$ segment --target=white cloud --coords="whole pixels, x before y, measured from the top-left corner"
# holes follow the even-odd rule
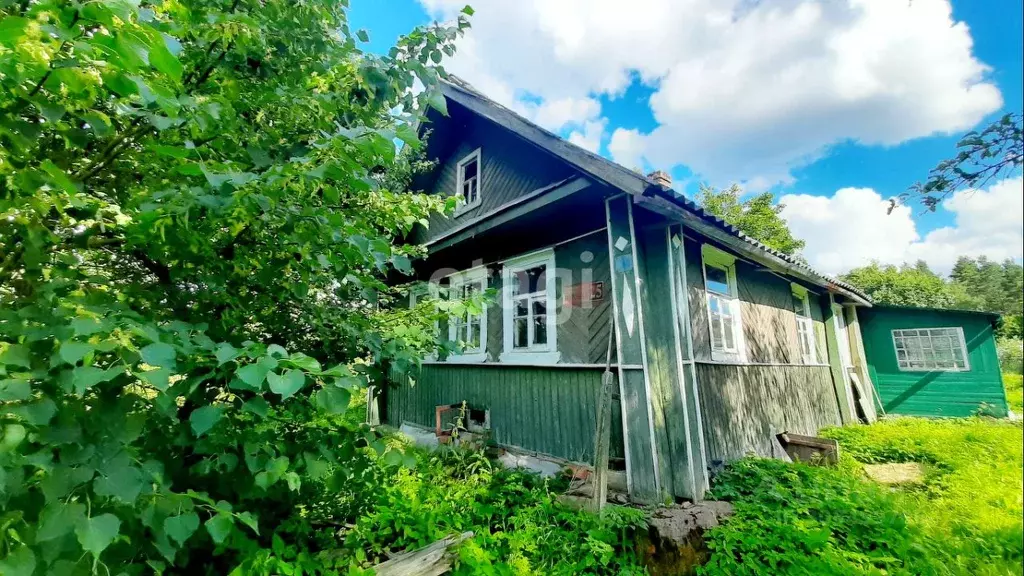
[[[669,169],[682,163],[715,184],[739,180],[758,187],[791,181],[791,170],[823,156],[831,144],[850,139],[869,144],[891,145],[918,137],[967,129],[1002,105],[999,89],[985,79],[987,67],[972,55],[973,42],[966,24],[953,20],[949,0],[841,0],[826,2],[807,0],[636,0],[626,3],[616,0],[477,0],[471,30],[448,67],[487,94],[553,129],[579,127],[600,115],[595,95],[619,96],[637,76],[655,89],[649,104],[659,126],[647,134],[630,134],[627,158],[644,157],[650,166]],[[446,17],[461,9],[466,0],[420,0],[435,16]]]
[[[939,210],[951,213],[955,224],[933,230],[921,238],[911,214],[920,207],[899,206],[887,215],[889,202],[871,188],[843,188],[830,197],[797,194],[783,196],[779,201],[786,206],[782,213],[794,234],[808,243],[804,253],[811,265],[822,272],[837,274],[876,260],[884,264],[900,264],[923,259],[937,272],[948,273],[959,256],[984,256],[996,260],[1024,258],[1024,178],[1018,177],[997,182],[985,190],[970,190],[958,192],[942,204]],[[925,214],[924,219],[938,217]]]
[[[579,130],[575,130],[569,134],[568,139],[570,142],[579,146],[592,152],[598,152],[601,145],[607,120],[601,119],[602,120],[586,121]]]
[[[613,159],[618,163],[631,169],[640,166],[643,152],[643,137],[638,130],[630,129],[625,129],[619,128],[614,131],[609,142],[608,149]]]

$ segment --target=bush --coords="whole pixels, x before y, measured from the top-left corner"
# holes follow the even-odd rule
[[[1024,370],[1024,340],[1017,338],[1002,338],[997,340],[997,351],[1001,370],[1005,374],[1021,374]]]
[[[1004,374],[1003,379],[1007,402],[1010,410],[1017,414],[1024,413],[1024,376],[1017,374]]]

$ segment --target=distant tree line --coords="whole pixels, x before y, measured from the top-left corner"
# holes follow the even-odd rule
[[[878,303],[895,305],[983,311],[999,313],[1003,318],[998,336],[1021,339],[1024,331],[1022,312],[1024,308],[1024,267],[1009,259],[999,263],[983,256],[976,258],[962,256],[957,261],[947,279],[931,270],[924,261],[898,267],[891,265],[883,266],[876,263],[852,270],[841,278],[862,289]]]

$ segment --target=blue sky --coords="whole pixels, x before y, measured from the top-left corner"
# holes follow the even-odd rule
[[[496,99],[552,129],[630,167],[669,169],[681,190],[690,194],[699,180],[722,186],[737,180],[753,190],[770,190],[785,201],[791,226],[822,249],[807,253],[812,263],[836,273],[872,258],[894,263],[921,256],[939,270],[948,269],[948,252],[1020,259],[1016,201],[1002,208],[1013,216],[998,234],[981,234],[977,204],[1000,206],[1017,188],[1000,189],[972,204],[960,199],[929,215],[914,206],[894,218],[878,219],[877,201],[901,193],[953,152],[960,134],[1004,113],[1024,109],[1024,16],[1020,0],[953,0],[951,15],[948,0],[912,0],[913,12],[878,3],[902,4],[902,0],[851,0],[846,10],[803,0],[738,2],[725,20],[714,13],[723,5],[709,0],[638,0],[636,4],[606,1],[553,0],[535,9],[494,0],[474,2],[473,32],[449,67]],[[460,0],[354,0],[350,14],[351,26],[369,30],[369,50],[385,52],[399,35],[434,18],[446,18],[463,5]],[[831,231],[851,214],[862,218],[862,230],[843,230],[839,241]],[[879,235],[897,239],[893,246],[870,241]],[[637,37],[651,38],[649,49],[633,43]]]

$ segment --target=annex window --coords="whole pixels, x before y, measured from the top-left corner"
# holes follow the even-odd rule
[[[817,364],[814,330],[810,310],[808,291],[804,287],[792,283],[792,295],[793,309],[796,316],[797,330],[802,364]]]
[[[461,361],[476,361],[481,362],[486,359],[486,343],[487,309],[485,304],[479,311],[467,310],[462,314],[449,318],[449,340],[457,343],[459,351],[451,356],[450,360]],[[449,293],[451,298],[459,300],[470,300],[480,297],[487,289],[486,268],[481,267],[455,274],[449,276]]]
[[[553,250],[545,250],[505,262],[503,274],[503,312],[504,352],[501,359],[505,362],[551,364],[557,362],[555,293],[556,288]]]
[[[459,207],[459,211],[467,210],[479,205],[481,201],[481,184],[482,180],[481,159],[481,149],[476,149],[457,163],[457,194],[463,199],[463,204]]]
[[[738,298],[734,257],[709,245],[703,245],[702,252],[712,354],[713,360],[732,361],[744,361],[742,327],[740,312],[740,302]]]
[[[969,371],[969,363],[962,328],[949,328],[897,329],[892,332],[899,370],[904,371]]]

